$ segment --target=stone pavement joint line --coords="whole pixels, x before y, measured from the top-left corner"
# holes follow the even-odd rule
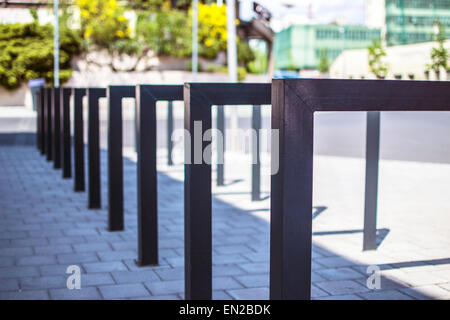
[[[137,255],[136,163],[125,157],[125,232],[107,232],[107,208],[106,153],[102,151],[102,194],[103,208],[99,210],[87,210],[87,193],[74,193],[72,179],[62,180],[60,171],[56,171],[33,146],[0,146],[0,299],[184,299],[184,286],[183,183],[170,175],[170,170],[182,175],[183,167],[179,165],[159,172],[159,228],[160,262],[158,266],[140,268],[133,262]],[[450,299],[450,267],[448,243],[440,260],[417,257],[422,263],[400,263],[408,260],[396,254],[401,251],[394,240],[384,246],[394,248],[366,253],[361,252],[361,235],[338,233],[326,236],[314,235],[312,285],[311,291],[313,299]],[[259,210],[246,210],[232,205],[233,201],[243,203],[250,198],[239,198],[239,192],[233,193],[240,184],[229,184],[218,191],[228,195],[228,201],[214,197],[213,205],[213,299],[269,299],[269,248],[268,199],[255,205]],[[382,289],[371,290],[366,287],[366,269],[370,259],[382,267]],[[69,265],[78,265],[81,271],[81,290],[69,290],[66,286],[67,277],[66,270]],[[342,219],[321,213],[317,220],[317,228],[333,228],[328,223]],[[425,243],[429,248],[433,243]],[[396,235],[393,227],[391,234]],[[248,187],[248,180],[243,185]]]

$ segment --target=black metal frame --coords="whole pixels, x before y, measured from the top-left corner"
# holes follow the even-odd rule
[[[77,192],[85,191],[85,171],[84,164],[85,160],[84,133],[83,102],[83,98],[86,94],[86,88],[73,88],[74,104],[74,191]]]
[[[100,131],[99,124],[100,126],[99,111],[99,99],[106,97],[106,88],[87,88],[86,93],[88,100],[88,179],[88,207],[91,209],[101,209],[101,182],[100,159]]]
[[[45,121],[45,101],[46,89],[47,88],[43,87],[40,90],[40,100],[39,98],[40,103],[38,104],[39,112],[40,133],[40,149],[41,155],[45,155],[45,146],[46,142],[45,129],[46,122]]]
[[[55,169],[61,169],[61,145],[60,132],[61,128],[60,123],[60,116],[61,112],[60,103],[60,88],[52,88],[52,100],[51,104],[52,108],[51,116],[52,128],[51,132],[53,145],[52,148],[52,154],[53,164]]]
[[[136,88],[136,119],[138,139],[137,138],[138,152],[138,257],[137,264],[141,266],[158,264],[158,230],[157,177],[157,172],[156,167],[157,161],[156,154],[157,150],[156,111],[156,107],[157,101],[183,101],[183,85],[138,85]]]
[[[45,101],[45,107],[44,105],[45,111],[44,115],[45,121],[45,131],[44,129],[46,139],[45,148],[45,152],[47,161],[52,161],[53,159],[53,153],[52,149],[53,145],[52,140],[52,96],[53,96],[51,87],[47,87],[49,88],[46,88]]]
[[[109,219],[108,227],[109,231],[122,231],[124,228],[124,205],[123,182],[123,156],[122,151],[123,147],[122,120],[122,98],[134,98],[136,90],[134,86],[109,86],[107,94],[108,98],[108,161],[109,205]]]
[[[212,229],[211,225],[212,219],[211,166],[202,159],[195,159],[196,155],[202,155],[209,142],[196,143],[199,137],[195,137],[193,143],[185,144],[185,155],[188,160],[185,165],[185,291],[186,299],[211,299],[212,295]],[[204,133],[211,128],[212,121],[211,112],[211,105],[266,105],[271,103],[271,84],[225,83],[191,83],[184,86],[185,115],[185,128],[192,136],[200,134],[202,138]],[[195,121],[201,121],[202,125],[200,132],[194,132],[194,125]],[[211,160],[211,153],[207,156]]]
[[[450,111],[450,82],[410,81],[348,80],[289,79],[273,80],[272,91],[272,129],[278,129],[280,138],[279,145],[279,172],[272,176],[271,189],[270,299],[310,299],[311,271],[312,220],[313,134],[314,112],[331,111]]]
[[[70,120],[70,104],[72,93],[72,88],[66,87],[61,88],[61,99],[60,103],[61,107],[60,122],[61,129],[60,134],[61,147],[62,173],[63,178],[71,178],[71,143]]]

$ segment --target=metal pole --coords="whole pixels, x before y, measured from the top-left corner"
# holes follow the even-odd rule
[[[173,148],[172,136],[173,132],[173,102],[168,100],[168,104],[167,125],[167,164],[170,166],[174,165],[173,164],[172,152]]]
[[[366,170],[365,193],[364,231],[363,234],[363,251],[370,250],[375,250],[377,246],[376,241],[377,202],[378,192],[379,151],[380,141],[380,111],[373,111],[371,112],[367,112],[366,145]]]
[[[224,163],[225,141],[225,126],[224,107],[223,105],[219,105],[218,107],[217,105],[217,111],[216,126],[218,131],[222,134],[223,140],[222,150],[220,150],[220,146],[218,145],[216,150],[217,154],[217,186],[223,186],[224,184]]]
[[[227,58],[229,81],[232,82],[237,82],[237,58],[236,35],[236,19],[235,2],[236,1],[232,0],[227,2],[226,13],[227,11]]]
[[[193,2],[192,33],[192,65],[193,81],[195,81],[197,77],[198,67],[198,0],[194,0]]]
[[[59,6],[58,0],[54,0],[53,5],[54,3],[54,14],[55,18],[54,33],[54,87],[57,88],[60,86],[59,79],[59,27],[58,4]]]
[[[254,104],[252,112],[252,129],[255,131],[252,135],[252,201],[258,201],[261,199],[260,194],[261,166],[260,163],[260,139],[259,132],[261,128],[261,106]]]

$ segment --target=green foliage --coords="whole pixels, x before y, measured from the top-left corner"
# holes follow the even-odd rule
[[[248,43],[249,42],[243,41],[245,40],[238,39],[237,44],[237,55],[238,63],[246,69],[248,69],[248,64],[253,61],[255,60],[255,55],[253,51],[250,47]]]
[[[321,49],[320,59],[319,62],[318,69],[320,73],[325,73],[329,71],[330,65],[330,61],[329,61],[327,49],[323,48],[325,49]]]
[[[53,27],[50,25],[39,25],[36,21],[32,23],[22,24],[18,23],[14,24],[0,24],[0,85],[10,90],[18,88],[25,81],[40,77],[45,78],[47,82],[53,82]],[[72,56],[80,52],[80,39],[74,32],[62,26],[60,32],[60,80],[62,84],[70,78],[72,71],[70,67],[70,63]]]
[[[255,59],[247,64],[247,68],[250,73],[257,74],[265,74],[267,71],[268,67],[267,58],[267,54],[263,51],[258,50],[254,50],[253,52],[255,57]]]
[[[449,70],[449,66],[448,61],[450,55],[449,51],[445,47],[445,39],[446,41],[445,32],[445,27],[439,21],[438,25],[439,31],[437,35],[435,35],[435,39],[437,46],[432,48],[430,56],[432,62],[427,67],[428,70],[434,70],[438,80],[440,77],[440,69]]]
[[[375,75],[379,79],[384,79],[388,72],[388,65],[382,59],[387,56],[385,49],[382,45],[381,39],[372,40],[372,44],[368,48],[368,59],[369,69],[371,73]]]
[[[189,28],[187,33],[188,24],[187,21],[188,17],[186,13],[178,10],[154,12],[143,12],[139,14],[136,28],[136,32],[138,36],[137,41],[146,44],[158,55],[168,55],[180,58],[189,56],[191,53],[191,35]]]
[[[101,48],[105,48],[111,53],[118,48],[116,46],[116,41],[120,41],[124,44],[124,39],[130,39],[129,21],[124,17],[125,7],[117,3],[117,0],[76,0],[76,3],[80,9],[81,17],[81,33],[88,45],[92,44]]]

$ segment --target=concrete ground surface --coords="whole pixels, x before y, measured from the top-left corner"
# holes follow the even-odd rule
[[[53,170],[53,164],[40,155],[34,145],[35,139],[33,135],[35,120],[29,112],[16,108],[0,112],[0,299],[184,299],[184,230],[182,145],[176,144],[174,166],[167,167],[165,149],[158,149],[159,235],[160,257],[159,266],[139,268],[133,261],[137,256],[136,227],[137,223],[136,156],[132,150],[132,126],[129,121],[125,126],[125,209],[125,232],[107,232],[107,150],[102,150],[102,210],[87,210],[87,192],[73,193],[73,179],[61,179],[61,170]],[[431,119],[429,115],[411,122],[427,133],[421,141],[422,149],[418,148],[412,128],[406,122],[401,126],[409,134],[397,137],[393,121],[382,129],[381,154],[385,156],[380,163],[378,230],[378,247],[376,251],[362,252],[362,234],[364,202],[364,162],[360,148],[364,141],[363,116],[356,114],[347,118],[328,114],[318,120],[314,169],[312,298],[320,299],[450,299],[450,208],[448,188],[450,169],[448,162],[448,141],[446,117]],[[218,188],[213,180],[213,299],[267,299],[269,278],[270,182],[268,154],[262,154],[262,201],[250,202],[250,156],[244,153],[226,152],[225,186]],[[81,290],[68,290],[66,268],[74,264],[81,268]],[[369,289],[366,284],[368,277],[367,268],[374,265],[381,269],[381,289]],[[159,145],[164,146],[164,128],[158,127],[160,135]],[[440,143],[426,144],[438,137]],[[103,129],[102,138],[104,146],[106,134]],[[423,162],[410,162],[405,158]]]
[[[159,235],[160,257],[159,266],[138,268],[133,260],[137,257],[136,223],[136,165],[132,154],[125,158],[125,232],[107,232],[107,208],[106,151],[102,151],[102,210],[87,210],[87,193],[74,193],[72,179],[61,179],[61,170],[54,170],[51,162],[47,162],[34,146],[0,146],[0,299],[184,299],[183,198],[183,166],[179,163],[180,154],[176,154],[177,165],[166,167],[164,152],[159,152]],[[311,295],[315,299],[450,299],[450,206],[448,198],[449,165],[405,162],[383,161],[380,170],[379,246],[377,251],[362,252],[364,161],[359,159],[317,156],[315,162],[313,228],[314,235]],[[213,214],[213,299],[267,299],[269,295],[268,283],[269,279],[269,179],[267,166],[263,167],[263,201],[251,202],[249,194],[249,156],[228,153],[226,160],[226,186],[214,187]],[[80,290],[69,290],[66,285],[68,265],[78,265],[82,270]],[[372,290],[367,287],[367,268],[372,264],[381,268],[381,289]]]

